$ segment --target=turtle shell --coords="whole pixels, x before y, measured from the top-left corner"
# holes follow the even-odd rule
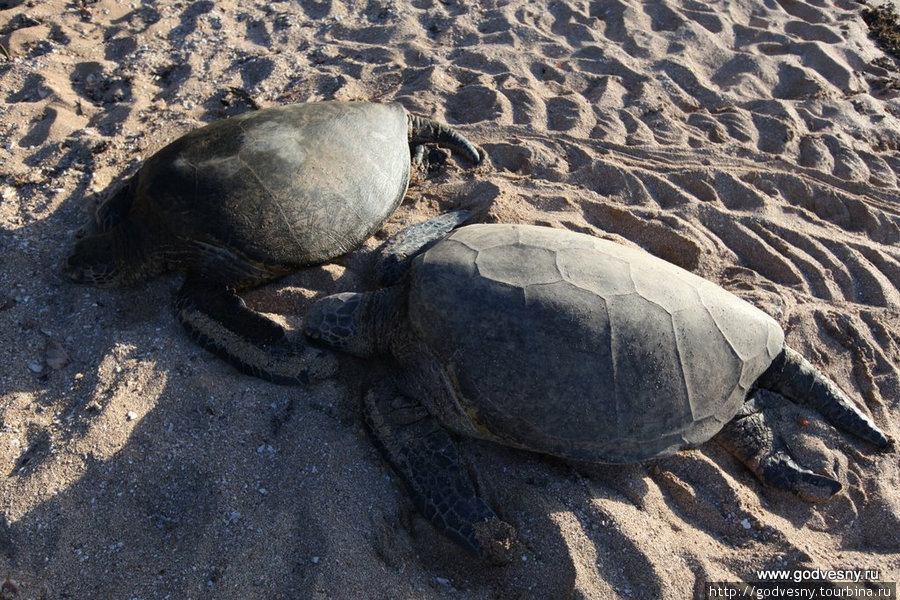
[[[451,428],[527,449],[575,459],[610,462],[631,462],[667,454],[708,440],[738,411],[752,385],[783,348],[783,331],[771,317],[718,286],[648,253],[582,234],[544,227],[511,225],[473,225],[459,229],[418,257],[410,268],[409,327],[443,371],[458,408],[436,407],[434,414],[456,414],[459,420]]]
[[[216,257],[223,252],[230,254],[224,264],[240,259],[263,271],[278,272],[325,261],[356,247],[379,228],[400,203],[407,189],[410,171],[407,111],[398,104],[319,102],[264,109],[210,124],[182,136],[153,155],[137,173],[130,219],[154,232],[156,244],[173,246],[184,266],[194,267],[193,262],[204,262],[209,275],[216,275]]]

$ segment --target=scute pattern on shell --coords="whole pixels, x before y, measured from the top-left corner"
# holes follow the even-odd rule
[[[282,106],[248,113],[214,123],[188,133],[157,152],[141,169],[135,205],[139,223],[161,221],[171,236],[226,249],[247,262],[264,264],[277,273],[328,260],[351,250],[383,224],[403,198],[410,177],[407,112],[399,104],[323,102]]]
[[[783,331],[771,317],[716,285],[642,251],[568,231],[528,226],[474,225],[460,229],[416,259],[412,273],[409,309],[410,326],[444,367],[456,387],[460,419],[455,428],[530,449],[573,458],[619,462],[640,460],[706,441],[726,423],[744,402],[749,388],[783,347]]]

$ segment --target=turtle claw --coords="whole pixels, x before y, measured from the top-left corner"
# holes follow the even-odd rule
[[[424,144],[416,144],[414,148],[411,161],[416,168],[418,170],[423,172],[427,170],[425,163],[426,147]]]
[[[775,452],[764,459],[756,471],[759,479],[769,487],[791,492],[807,502],[821,502],[829,500],[843,489],[842,484],[832,478],[817,474],[801,467],[784,452]]]
[[[436,173],[445,166],[449,157],[449,153],[439,148],[430,148],[420,144],[414,147],[411,161],[412,165],[420,175],[425,176]]]

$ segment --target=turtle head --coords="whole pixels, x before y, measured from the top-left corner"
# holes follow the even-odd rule
[[[313,304],[305,316],[303,327],[304,334],[312,340],[328,346],[357,356],[368,357],[376,353],[375,341],[367,322],[366,317],[373,293],[341,293],[324,297]]]
[[[124,227],[119,226],[107,232],[87,236],[79,239],[63,267],[63,273],[76,282],[103,287],[111,287],[136,283],[162,271],[160,261],[149,259],[140,251],[140,236],[128,234]]]
[[[86,236],[77,242],[63,269],[64,274],[76,282],[101,286],[114,286],[124,283],[124,270],[117,259],[114,240],[112,235],[108,233]]]

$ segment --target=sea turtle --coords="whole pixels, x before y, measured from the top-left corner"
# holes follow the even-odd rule
[[[308,265],[325,262],[354,248],[382,226],[403,199],[410,177],[411,147],[421,155],[422,144],[430,142],[450,147],[477,165],[482,157],[471,143],[444,124],[408,113],[400,104],[321,102],[283,106],[251,112],[195,129],[156,152],[97,212],[97,232],[78,241],[64,271],[76,281],[105,286],[135,283],[172,268],[187,273],[176,300],[178,319],[202,346],[226,358],[242,370],[284,384],[308,379],[305,354],[288,341],[282,326],[247,307],[235,292],[279,277]]]
[[[771,317],[711,282],[642,251],[580,233],[539,226],[482,224],[462,227],[416,255],[416,248],[428,241],[413,230],[385,248],[382,265],[390,265],[387,286],[372,292],[335,294],[316,301],[306,314],[303,330],[313,341],[360,356],[389,355],[397,373],[391,387],[371,389],[364,401],[366,421],[383,453],[406,483],[416,505],[435,526],[469,550],[497,561],[506,558],[514,533],[475,493],[446,430],[573,460],[626,463],[667,455],[715,437],[770,487],[789,490],[810,501],[825,500],[842,489],[837,480],[800,468],[768,426],[756,398],[769,390],[818,409],[830,422],[882,448],[890,440],[832,383],[785,343],[783,331]],[[443,234],[432,223],[423,227],[432,237]],[[442,216],[448,230],[454,226],[452,213]]]

